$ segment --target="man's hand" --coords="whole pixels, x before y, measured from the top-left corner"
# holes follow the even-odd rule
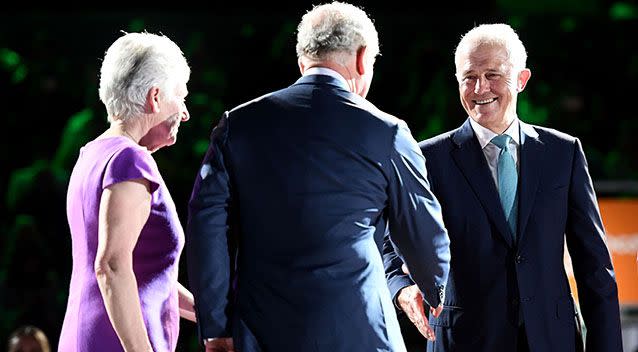
[[[400,307],[406,314],[422,335],[427,339],[433,341],[435,340],[435,335],[433,330],[430,326],[426,315],[424,311],[423,297],[420,290],[415,284],[401,289],[397,298],[397,302]],[[430,312],[437,318],[442,310],[442,305],[440,305],[435,309],[430,307]]]
[[[434,317],[438,317],[442,311],[443,307],[441,302],[439,306],[436,308],[430,308],[430,312],[432,313]],[[409,275],[409,268],[408,270],[406,263],[402,264],[402,270],[404,273]]]
[[[205,352],[234,352],[234,347],[232,338],[228,337],[229,338],[221,338],[207,339],[205,343]]]

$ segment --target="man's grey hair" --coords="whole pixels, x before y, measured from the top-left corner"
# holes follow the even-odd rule
[[[488,45],[505,48],[514,73],[526,68],[527,53],[524,46],[514,29],[508,25],[500,24],[483,24],[475,27],[463,35],[455,51],[455,63],[457,68],[460,63],[460,59],[461,55],[473,49],[482,45]]]
[[[164,97],[169,98],[165,93],[173,89],[176,85],[188,82],[190,75],[190,68],[180,48],[166,36],[144,32],[142,33],[125,33],[112,44],[105,53],[100,73],[99,97],[106,107],[109,122],[115,118],[125,120],[141,115],[144,111],[144,107],[149,90],[153,87],[159,87]]]
[[[378,34],[372,21],[362,9],[350,4],[338,2],[333,2],[328,4],[318,5],[304,15],[297,29],[297,40],[296,51],[298,57],[306,57],[312,60],[321,61],[338,58],[340,54],[352,55],[360,48],[365,46],[372,58],[379,54],[379,47]]]

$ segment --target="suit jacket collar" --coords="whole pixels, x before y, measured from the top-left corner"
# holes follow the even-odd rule
[[[454,141],[458,146],[469,139],[474,137],[474,133],[470,122],[470,118],[468,117],[464,124],[455,131],[452,137]],[[538,139],[539,135],[536,131],[533,126],[519,120],[520,131],[521,135],[521,144],[523,144],[526,137]]]
[[[474,132],[472,128],[468,117],[464,123],[452,134],[452,139],[455,143],[459,147],[468,142],[474,138]]]
[[[327,84],[343,90],[348,91],[348,87],[344,87],[344,84],[338,79],[328,75],[316,74],[312,74],[310,75],[306,75],[299,78],[293,85],[302,84],[311,84],[315,85],[320,84]]]
[[[494,224],[504,241],[510,246],[514,246],[505,217],[501,208],[498,192],[492,178],[486,161],[478,141],[475,135],[468,118],[460,128],[453,132],[451,138],[457,148],[452,150],[452,156],[464,175],[483,207],[490,220]],[[526,227],[538,187],[544,149],[544,145],[539,139],[539,135],[533,127],[519,120],[521,137],[519,191],[519,215],[517,237],[519,247],[524,244],[523,240]]]
[[[465,123],[453,133],[452,138],[455,143],[458,146],[466,142],[470,139],[474,138],[474,132],[471,125],[469,116]],[[538,139],[539,135],[536,131],[533,126],[523,122],[519,120],[519,127],[521,135],[520,142],[521,146],[525,141],[528,138]]]

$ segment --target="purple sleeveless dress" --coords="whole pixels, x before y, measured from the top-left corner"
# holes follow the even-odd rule
[[[109,137],[90,142],[81,148],[79,157],[71,175],[67,195],[67,215],[72,237],[73,266],[67,307],[58,348],[61,352],[90,351],[124,351],[107,314],[94,272],[94,265],[98,242],[98,222],[100,201],[103,190],[110,185],[127,180],[145,178],[150,182],[152,195],[150,216],[142,230],[133,253],[133,269],[137,280],[139,297],[144,320],[153,351],[175,351],[179,330],[179,316],[177,284],[179,259],[184,243],[184,234],[172,199],[163,181],[153,158],[147,150],[125,137]]]

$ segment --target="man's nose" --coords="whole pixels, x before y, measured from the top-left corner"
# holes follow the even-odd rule
[[[489,91],[489,81],[484,77],[480,77],[476,80],[474,92],[476,94],[481,94],[487,91]]]
[[[189,120],[190,119],[190,115],[187,109],[185,109],[181,114],[181,121],[184,122]]]

